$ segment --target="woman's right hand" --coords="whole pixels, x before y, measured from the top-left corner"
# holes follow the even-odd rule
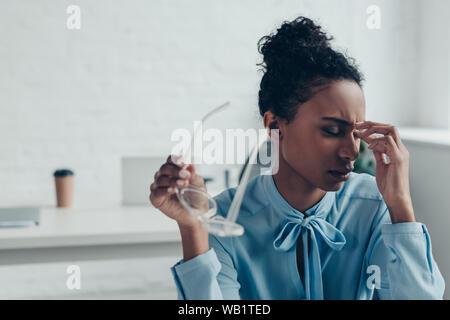
[[[149,199],[153,206],[161,211],[169,217],[177,221],[180,226],[187,227],[195,227],[200,224],[200,220],[195,216],[188,212],[179,201],[176,192],[176,188],[182,189],[187,187],[190,185],[206,192],[206,189],[203,177],[195,173],[195,168],[193,164],[191,164],[185,169],[183,169],[184,165],[183,160],[179,157],[171,154],[166,161],[154,175],[154,181],[150,187],[150,194]]]

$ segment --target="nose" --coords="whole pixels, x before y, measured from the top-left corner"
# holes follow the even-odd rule
[[[359,154],[360,143],[360,139],[355,137],[354,132],[355,131],[351,131],[347,136],[346,138],[342,139],[342,143],[338,151],[339,157],[348,161],[354,161],[358,158]]]

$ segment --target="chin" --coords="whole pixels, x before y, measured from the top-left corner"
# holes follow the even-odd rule
[[[324,183],[324,185],[319,188],[325,191],[338,191],[343,186],[344,182],[343,181],[341,182],[328,182]]]
[[[341,182],[336,184],[334,186],[328,190],[325,191],[338,191],[343,186],[343,182]]]

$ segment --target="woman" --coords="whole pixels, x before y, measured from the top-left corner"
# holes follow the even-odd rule
[[[279,168],[277,174],[257,176],[249,182],[237,222],[246,228],[243,236],[232,238],[220,238],[207,233],[196,218],[188,213],[176,200],[175,187],[184,188],[190,184],[205,190],[203,179],[196,173],[193,165],[182,171],[182,161],[172,161],[171,156],[155,175],[151,188],[150,199],[153,205],[178,223],[183,244],[183,259],[171,268],[178,290],[179,298],[194,299],[441,299],[444,291],[444,280],[432,255],[430,238],[425,225],[416,222],[410,194],[408,173],[409,155],[399,136],[397,129],[390,125],[365,121],[365,101],[361,87],[362,75],[347,57],[331,48],[330,39],[311,19],[300,17],[293,21],[284,23],[275,34],[261,38],[258,48],[265,58],[262,64],[264,72],[259,91],[259,108],[266,128],[279,129]],[[351,172],[358,155],[361,140],[367,142],[376,159],[376,177]],[[215,198],[218,204],[218,214],[226,215],[236,189],[228,189]]]

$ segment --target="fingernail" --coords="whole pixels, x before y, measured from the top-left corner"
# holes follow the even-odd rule
[[[177,164],[175,165],[180,165],[184,164],[184,160],[182,156],[173,155],[172,158],[173,163]]]
[[[180,180],[180,179],[176,181],[177,185],[179,186],[183,186],[185,184],[184,180]]]
[[[179,157],[181,158],[178,158],[176,163],[179,165],[183,165],[185,162],[183,158],[184,157]]]
[[[188,171],[183,169],[184,170],[179,171],[179,176],[182,178],[187,178],[189,176],[189,172]]]

